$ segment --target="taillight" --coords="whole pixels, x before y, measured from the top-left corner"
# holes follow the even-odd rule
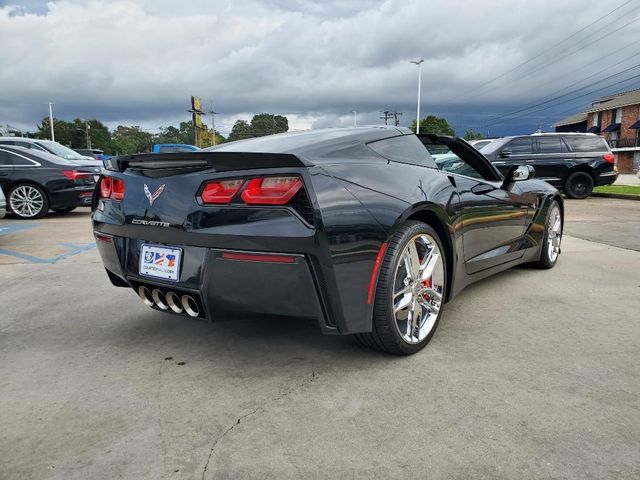
[[[110,177],[102,177],[100,181],[99,190],[101,198],[110,198],[113,190],[113,179]]]
[[[116,179],[108,176],[103,176],[100,181],[99,188],[100,197],[104,199],[111,199],[120,201],[124,199],[125,190],[124,181],[120,179]]]
[[[124,181],[120,179],[114,179],[113,182],[113,187],[112,198],[119,201],[124,199],[125,190]]]
[[[299,177],[291,176],[286,177],[275,177],[255,178],[249,181],[247,186],[242,193],[242,198],[245,203],[250,204],[281,205],[287,204],[300,189],[303,186],[302,181]]]
[[[615,158],[613,154],[611,153],[607,153],[603,155],[603,159],[607,162],[612,164],[615,163]]]
[[[227,181],[214,182],[210,182],[206,184],[201,195],[202,201],[204,203],[211,203],[218,204],[229,203],[245,182],[244,180],[225,180]]]
[[[70,171],[64,171],[62,172],[65,177],[69,179],[74,181],[78,179],[83,178],[89,177],[92,173],[85,172],[81,172],[73,170],[68,170]]]

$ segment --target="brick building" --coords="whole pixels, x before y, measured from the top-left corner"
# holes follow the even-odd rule
[[[575,120],[586,115],[586,131],[604,136],[608,142],[616,159],[616,164],[620,173],[634,173],[640,166],[640,89],[623,92],[602,97],[593,102],[591,108],[582,113],[560,121],[556,125],[556,131],[566,131],[575,127],[572,131],[583,131],[583,122],[575,122]]]

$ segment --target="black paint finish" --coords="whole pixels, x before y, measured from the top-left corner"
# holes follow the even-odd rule
[[[113,236],[108,244],[98,241],[99,251],[110,274],[131,285],[143,280],[138,275],[140,245],[145,242],[182,247],[185,255],[178,287],[200,291],[209,318],[215,318],[216,311],[225,310],[316,317],[323,332],[344,334],[370,331],[372,306],[367,303],[368,289],[377,252],[403,222],[413,218],[430,223],[440,234],[448,254],[449,300],[471,282],[515,265],[539,259],[547,208],[554,199],[563,205],[557,190],[545,183],[535,180],[513,183],[502,189],[502,175],[480,154],[461,140],[433,139],[429,141],[456,142],[461,156],[487,173],[483,180],[438,170],[429,155],[424,164],[398,154],[398,160],[385,159],[365,144],[402,135],[402,141],[417,142],[417,137],[406,129],[369,127],[294,133],[232,143],[208,151],[183,154],[148,155],[115,163],[108,175],[124,179],[126,191],[123,202],[94,198],[93,226],[96,232]],[[237,197],[228,205],[201,205],[196,197],[204,182],[214,179],[248,178],[266,175],[299,175],[304,183],[304,193],[312,216],[302,214],[299,206],[247,206]],[[296,260],[291,264],[220,260],[223,251],[290,254]],[[144,194],[144,184],[152,191],[165,184],[165,192],[151,205]],[[150,220],[169,223],[168,227],[133,225],[132,220]],[[252,161],[260,157],[260,148],[268,155],[252,167]],[[483,193],[473,193],[479,184]],[[153,281],[168,286],[173,282]]]

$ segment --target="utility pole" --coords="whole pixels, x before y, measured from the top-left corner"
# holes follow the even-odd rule
[[[421,74],[423,59],[416,61],[409,61],[418,66],[418,77],[417,98],[417,105],[416,134],[420,134],[420,114],[421,92]]]
[[[379,117],[380,119],[384,119],[385,123],[385,125],[388,125],[388,120],[393,117],[393,115],[390,111],[386,110],[388,111],[383,111],[383,116]]]
[[[399,118],[397,117],[402,116],[402,112],[393,111],[395,112],[393,113],[394,119],[394,123],[396,127],[399,126],[400,122]]]
[[[212,109],[209,113],[211,114],[212,124],[212,146],[215,146],[216,144],[215,125],[215,115],[218,113],[213,110],[213,106]]]
[[[52,107],[53,103],[51,102],[48,103],[49,107],[49,116],[50,124],[51,140],[54,141],[55,141],[54,130],[53,118]]]
[[[354,126],[357,126],[357,111],[353,110],[352,112],[354,115]]]

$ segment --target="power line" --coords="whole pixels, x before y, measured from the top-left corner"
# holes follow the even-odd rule
[[[602,82],[623,74],[640,67],[640,63],[613,74],[581,87],[565,94],[557,96],[541,102],[533,103],[505,113],[499,115],[499,117],[507,117],[517,113],[520,113],[530,109],[538,107],[561,99],[569,95],[571,95]],[[492,117],[488,120],[491,121]],[[567,90],[565,88],[561,90]]]
[[[586,26],[575,32],[573,34],[541,52],[535,56],[519,64],[496,77],[482,84],[476,88],[469,94],[463,96],[459,99],[466,99],[475,97],[474,93],[482,89],[486,86],[504,77],[523,66],[528,64],[564,43],[610,15],[636,0],[627,0],[626,2],[620,5],[603,16],[595,20]],[[564,58],[569,54],[575,53],[603,38],[605,37],[599,37],[599,38],[583,46],[577,50],[564,55],[558,58]],[[640,18],[637,18],[615,30],[606,34],[609,35],[619,30],[640,19]],[[609,26],[622,18],[621,17],[598,29],[594,33],[601,30]]]
[[[528,114],[532,114],[552,108],[555,106],[564,104],[571,101],[593,94],[601,90],[604,90],[611,87],[622,84],[635,79],[640,78],[640,74],[638,74],[623,80],[600,87],[596,89],[566,100],[554,104],[528,113]],[[484,126],[489,126],[497,124],[501,120],[505,119],[508,115],[504,115],[499,118],[495,119],[498,121],[492,121],[483,123]],[[511,118],[516,118],[523,115],[510,115]]]

